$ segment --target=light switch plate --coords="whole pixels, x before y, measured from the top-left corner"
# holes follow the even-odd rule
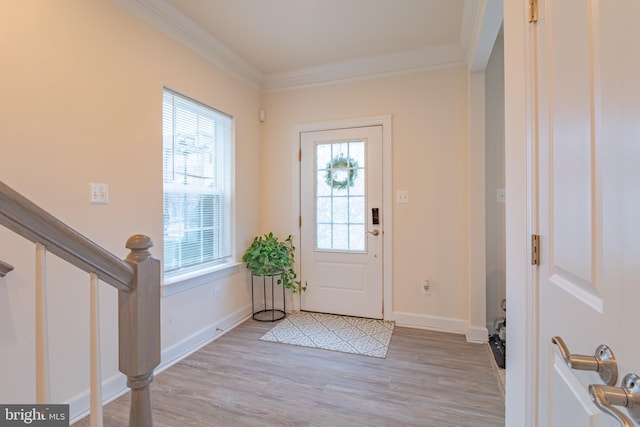
[[[100,183],[90,183],[90,203],[95,204],[108,204],[109,200],[109,193],[108,184]]]
[[[426,295],[430,295],[431,293],[431,283],[429,279],[426,279],[422,281],[421,286],[421,290],[422,294]]]
[[[496,202],[499,203],[505,203],[505,189],[497,189],[496,196]]]

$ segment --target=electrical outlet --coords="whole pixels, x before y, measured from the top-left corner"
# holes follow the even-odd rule
[[[408,191],[404,190],[400,191],[397,191],[396,196],[397,203],[401,203],[406,204],[404,203],[409,203],[409,195]]]
[[[214,287],[214,300],[217,302],[221,301],[221,290],[219,286],[215,286],[217,287]]]
[[[422,294],[428,295],[431,294],[431,285],[430,280],[426,279],[422,281],[421,286],[421,290]]]

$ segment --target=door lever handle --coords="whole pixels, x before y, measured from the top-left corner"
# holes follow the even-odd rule
[[[372,234],[374,236],[378,236],[380,233],[381,232],[377,229],[375,229],[371,231],[367,231],[367,233]]]
[[[617,381],[618,375],[617,363],[612,351],[607,345],[600,345],[596,350],[594,356],[571,355],[563,339],[558,336],[554,336],[551,341],[559,347],[562,356],[567,366],[573,369],[580,370],[595,371],[599,373],[600,377],[605,384],[609,386],[615,385]]]
[[[589,393],[593,402],[599,409],[615,418],[624,427],[632,427],[635,425],[633,421],[619,409],[615,406],[621,406],[626,407],[629,413],[636,422],[640,422],[640,377],[635,374],[627,374],[623,379],[620,387],[616,387],[593,384],[589,385]]]

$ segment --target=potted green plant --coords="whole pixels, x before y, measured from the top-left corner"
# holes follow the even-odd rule
[[[280,276],[277,282],[294,293],[306,290],[306,283],[302,284],[300,280],[297,280],[297,275],[294,268],[295,264],[295,248],[292,241],[292,236],[290,235],[284,240],[280,240],[272,233],[255,237],[252,243],[246,250],[242,259],[246,266],[254,275],[262,277],[276,275]]]

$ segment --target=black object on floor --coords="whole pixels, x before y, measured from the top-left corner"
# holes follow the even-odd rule
[[[503,369],[505,368],[506,350],[505,342],[501,340],[497,334],[489,336],[489,343],[490,347],[495,359],[498,366]]]

